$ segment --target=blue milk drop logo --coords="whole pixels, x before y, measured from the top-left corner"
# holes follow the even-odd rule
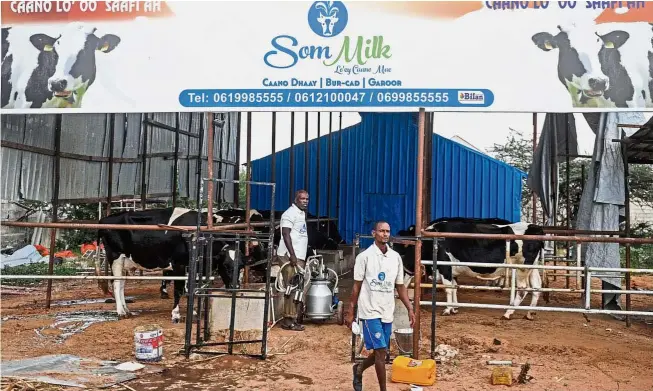
[[[343,2],[339,1],[316,1],[310,8],[308,14],[308,23],[313,32],[322,37],[334,37],[343,32],[348,22],[348,12]]]
[[[381,281],[384,281],[385,279],[385,274],[384,272],[380,272],[378,275],[378,279]]]

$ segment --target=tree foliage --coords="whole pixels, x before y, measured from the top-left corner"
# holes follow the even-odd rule
[[[567,200],[570,199],[571,213],[571,221],[574,222],[584,185],[591,167],[589,159],[577,158],[570,160],[569,169],[569,186],[567,186],[567,165],[565,161],[561,162],[559,166],[559,206],[556,216],[556,221],[561,225],[566,224],[567,210]],[[510,133],[503,144],[495,144],[487,150],[493,157],[528,173],[533,159],[533,148],[532,137],[526,136],[521,132],[511,128]],[[641,206],[653,206],[653,167],[644,165],[637,165],[629,164],[630,177],[629,181],[631,202]],[[530,221],[532,214],[532,191],[526,184],[526,179],[524,179],[522,197],[522,212],[525,218]]]

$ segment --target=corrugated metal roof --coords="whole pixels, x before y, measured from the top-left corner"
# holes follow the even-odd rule
[[[55,137],[55,115],[3,115],[1,141],[48,150],[43,153],[3,146],[1,152],[3,169],[1,196],[3,200],[19,200],[24,199],[49,202],[52,198],[52,190]],[[148,157],[146,186],[149,194],[172,194],[174,158],[175,133],[155,125],[142,126],[143,114],[115,114],[113,158],[140,159],[142,152],[143,129],[147,127],[147,154],[167,154],[169,155]],[[109,157],[110,114],[64,114],[61,123],[61,152],[86,156]],[[92,161],[60,157],[60,185],[59,198],[65,200],[79,200],[107,197],[108,162]],[[233,179],[236,156],[237,113],[224,113],[226,125],[223,132],[216,131],[216,140],[214,144],[214,158],[223,159],[223,163],[214,163],[215,175]],[[180,197],[195,199],[196,185],[196,160],[199,138],[180,134],[179,141],[178,189]],[[141,161],[133,162],[113,162],[112,196],[138,196],[141,192]],[[151,120],[175,129],[178,121],[181,130],[196,134],[207,125],[202,113],[156,113],[146,116]],[[207,171],[207,133],[203,132],[203,177]],[[227,185],[223,192],[222,202],[233,202],[233,185]],[[216,191],[216,201],[221,196]]]
[[[332,161],[327,163],[329,147],[328,136],[309,141],[309,184],[304,183],[304,143],[294,146],[295,165],[294,186],[289,186],[290,148],[276,153],[276,178],[277,190],[275,200],[276,209],[283,210],[289,206],[289,193],[302,188],[309,190],[310,198],[309,213],[339,218],[339,232],[346,241],[351,242],[357,233],[368,234],[373,222],[382,218],[390,223],[393,234],[414,224],[416,204],[417,116],[413,113],[362,113],[360,124],[332,133],[331,147]],[[450,217],[496,217],[518,222],[521,214],[522,171],[434,133],[433,137],[431,218]],[[252,178],[256,181],[271,181],[271,155],[252,162]],[[269,209],[270,189],[252,188],[252,208]],[[317,154],[318,141],[320,146],[320,168],[318,177]],[[331,188],[327,191],[329,173],[331,176]],[[342,149],[338,148],[342,137]],[[327,192],[331,197],[327,204]],[[339,199],[339,211],[335,208]]]

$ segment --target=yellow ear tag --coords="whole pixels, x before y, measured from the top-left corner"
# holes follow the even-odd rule
[[[99,50],[103,52],[107,51],[109,48],[109,44],[107,43],[105,43]]]
[[[44,45],[43,50],[43,51],[47,51],[48,52],[53,51],[53,46],[51,45]]]
[[[552,50],[553,48],[553,47],[550,42],[547,41],[544,46],[547,50]]]
[[[606,48],[613,49],[615,47],[613,42],[606,42],[605,45]]]

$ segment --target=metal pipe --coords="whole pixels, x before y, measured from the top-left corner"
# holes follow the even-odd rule
[[[507,310],[537,311],[550,312],[565,312],[576,313],[593,314],[626,315],[651,317],[653,316],[653,312],[637,311],[626,311],[589,309],[557,307],[548,307],[522,306],[516,307],[508,305],[483,304],[463,303],[456,303],[455,306],[462,308],[490,309]],[[443,307],[450,305],[450,303],[444,302],[436,302],[436,306]],[[432,302],[428,301],[421,301],[419,306],[430,306]]]
[[[240,155],[241,135],[242,131],[241,124],[242,120],[240,111],[239,113],[238,111],[237,118],[236,146],[236,166],[234,170],[234,179],[235,183],[234,190],[234,203],[236,207],[239,207],[240,201],[240,183],[236,181],[240,180]]]
[[[304,190],[309,191],[309,147],[308,143],[309,139],[309,115],[308,110],[305,114],[305,131],[304,154]]]
[[[333,113],[329,111],[329,126],[328,139],[327,162],[327,192],[326,196],[327,208],[326,215],[331,217],[331,197],[332,161],[332,135]],[[327,236],[330,236],[330,224],[327,224]]]
[[[423,212],[423,197],[424,175],[424,149],[425,127],[425,108],[420,108],[418,120],[418,138],[417,142],[418,146],[417,161],[417,176],[416,180],[417,188],[415,231],[418,237],[422,235]],[[414,270],[415,274],[414,303],[421,303],[421,264],[422,242],[418,240],[415,246]],[[413,357],[419,360],[419,342],[421,333],[420,316],[420,310],[416,307],[414,318],[413,349]]]
[[[599,237],[560,236],[532,235],[495,234],[483,234],[431,232],[423,231],[423,236],[429,238],[446,238],[469,239],[483,239],[506,240],[521,240],[544,241],[568,241],[585,242],[608,243],[653,244],[653,238],[621,238]]]
[[[569,141],[569,137],[566,137],[566,176],[566,224],[567,228],[571,228],[571,205],[570,182],[570,172],[571,168],[570,159],[569,152],[570,154]],[[569,245],[571,244],[569,242],[565,242],[565,247],[567,259],[570,255]],[[569,288],[570,280],[567,275],[565,283],[565,287]],[[568,131],[568,121],[567,123],[567,133]]]
[[[321,146],[321,112],[317,111],[317,137],[316,141],[317,149],[316,156],[317,154],[316,163],[316,214],[319,220],[320,214],[320,168],[320,158],[321,152],[320,154]],[[318,226],[319,228],[319,221]]]
[[[251,169],[252,137],[252,113],[248,111],[247,140],[247,157],[246,180],[248,181],[246,185],[246,213],[245,217],[247,230],[251,230],[250,221],[251,199],[251,177],[252,173]],[[249,283],[249,267],[247,264],[244,269],[243,280],[244,285]],[[249,247],[247,244],[245,247],[245,256],[249,256]]]
[[[55,224],[58,218],[59,198],[60,176],[60,163],[61,141],[62,113],[55,116],[55,130],[54,139],[55,149],[53,173],[52,206],[52,220]],[[54,256],[56,249],[56,229],[51,229],[50,234],[50,247],[49,254],[48,275],[53,276],[54,260]],[[50,278],[47,283],[46,298],[46,309],[50,309],[52,290],[52,281]]]
[[[290,144],[290,168],[289,192],[289,204],[292,204],[294,198],[295,184],[295,147],[294,143],[295,135],[295,113],[294,110],[291,114]]]
[[[144,210],[146,209],[147,187],[146,181],[147,175],[147,152],[148,130],[148,125],[145,123],[148,119],[148,115],[144,113],[145,119],[142,124],[143,134],[142,159],[141,164],[141,209]]]
[[[276,112],[272,112],[272,139],[271,146],[272,150],[271,157],[271,178],[270,182],[275,183],[276,181],[276,124]]]
[[[625,234],[628,238],[631,233],[630,199],[629,172],[629,164],[627,155],[628,151],[628,143],[622,143],[622,151],[624,162],[624,179],[625,201]],[[626,268],[631,268],[631,249],[630,244],[626,244],[625,247]],[[630,273],[626,273],[626,290],[631,290],[631,277]],[[630,294],[626,294],[626,310],[631,311],[631,299]],[[626,326],[631,327],[632,323],[631,319],[628,315],[626,318]]]
[[[653,269],[630,269],[620,268],[582,267],[580,268],[572,266],[560,266],[538,265],[514,264],[478,263],[480,262],[465,262],[463,266],[470,267],[500,268],[517,269],[526,269],[549,270],[558,270],[575,271],[579,269],[584,271],[584,270],[588,269],[593,272],[602,272],[625,273],[627,272],[643,274],[653,274]],[[443,266],[460,266],[462,263],[447,261],[438,261],[438,265]],[[422,260],[422,265],[432,265],[433,261]]]
[[[172,200],[173,207],[177,206],[178,191],[177,193],[178,185],[178,177],[179,155],[179,150],[180,132],[179,134],[180,126],[180,113],[176,113],[176,126],[175,137],[174,158],[173,165]]]
[[[197,228],[193,226],[168,226],[164,224],[150,225],[107,224],[89,223],[72,223],[24,222],[12,222],[4,222],[0,224],[4,226],[13,227],[44,228],[71,229],[90,229],[95,230],[99,229],[122,230],[150,230],[155,231],[178,230],[193,230]],[[214,224],[212,230],[205,226],[200,226],[203,231],[212,231],[221,232],[225,230],[245,228],[248,228],[246,223],[229,224],[223,223]],[[269,226],[269,222],[255,222],[248,225],[251,227],[262,227]],[[307,219],[306,222],[316,222],[318,219]],[[253,231],[238,231],[238,233],[248,233]],[[335,222],[338,219],[328,219]],[[324,222],[326,219],[322,219]],[[277,219],[275,222],[279,222]]]
[[[533,140],[532,147],[533,159],[536,153],[537,137],[537,113],[533,113]],[[537,197],[535,193],[536,192],[532,192],[532,223],[537,225]]]
[[[340,192],[341,188],[341,179],[340,172],[341,168],[342,150],[343,141],[342,124],[342,111],[339,114],[339,120],[338,143],[337,167],[336,171],[337,175],[337,179],[336,184],[337,182],[336,205],[336,216],[340,217],[340,200],[341,196]]]
[[[109,160],[108,164],[107,193],[107,198],[106,215],[111,215],[112,186],[113,188],[113,168],[115,129],[115,114],[110,114],[109,129]],[[109,114],[106,115],[109,116]]]
[[[213,173],[214,165],[213,159],[214,151],[214,130],[215,126],[214,121],[214,114],[210,111],[207,115],[207,158],[208,176],[209,180],[207,186],[207,203],[208,201],[207,210],[208,210],[207,217],[207,225],[209,229],[213,228],[213,211],[214,189]]]

